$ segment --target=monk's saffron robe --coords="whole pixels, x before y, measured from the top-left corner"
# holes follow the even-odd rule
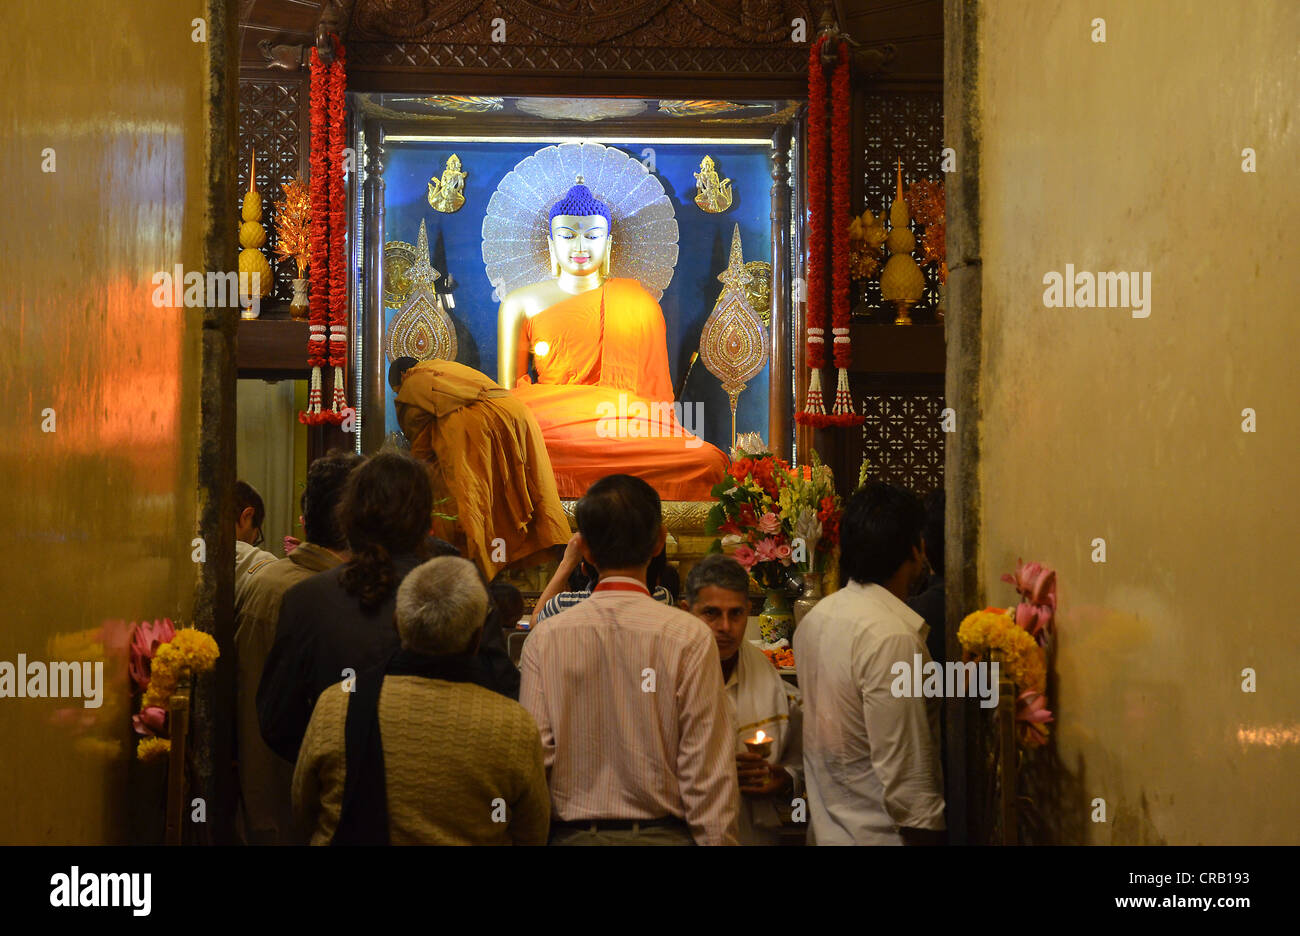
[[[410,443],[412,455],[430,464],[437,512],[456,516],[455,522],[438,521],[433,532],[453,543],[491,579],[507,564],[549,546],[567,543],[572,533],[561,503],[542,434],[528,408],[484,374],[459,363],[436,360],[423,362],[407,371],[395,402],[399,422]]]
[[[564,299],[525,321],[522,338],[533,351],[537,381],[525,376],[512,391],[534,414],[543,434],[561,497],[580,497],[593,482],[609,474],[624,473],[643,478],[666,500],[708,500],[712,486],[723,478],[729,460],[720,450],[685,429],[672,407],[673,397],[666,347],[666,327],[660,307],[635,279],[609,279],[599,288]]]

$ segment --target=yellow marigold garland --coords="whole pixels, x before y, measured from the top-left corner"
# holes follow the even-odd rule
[[[155,707],[167,710],[169,701],[181,680],[212,670],[219,655],[218,645],[211,635],[193,628],[183,628],[176,631],[171,641],[158,647],[151,661],[150,680],[141,698],[140,709]],[[137,758],[143,762],[164,757],[170,750],[170,740],[153,736],[140,739],[137,748]]]
[[[170,753],[170,739],[150,736],[143,738],[139,741],[137,749],[137,756],[140,761],[147,762],[164,758]]]
[[[1045,691],[1046,670],[1041,648],[1029,633],[1016,625],[1014,618],[1008,613],[988,609],[971,613],[965,618],[959,628],[958,637],[964,651],[972,655],[983,656],[993,650],[1000,650],[1003,654],[1002,668],[1009,678],[1022,690]]]
[[[171,641],[159,647],[152,660],[150,682],[142,698],[141,709],[154,706],[166,709],[168,701],[180,680],[212,669],[219,654],[216,642],[209,634],[192,628],[179,629]]]

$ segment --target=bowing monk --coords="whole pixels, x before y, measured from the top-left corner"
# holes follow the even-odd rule
[[[612,211],[579,180],[550,210],[548,242],[554,278],[511,291],[500,304],[498,324],[498,374],[500,383],[528,405],[542,431],[561,497],[582,497],[593,482],[610,474],[625,473],[644,479],[666,500],[708,500],[712,486],[723,478],[728,464],[725,454],[682,425],[674,406],[666,342],[666,325],[660,306],[636,279],[610,277]]]
[[[435,520],[435,534],[454,543],[491,581],[505,564],[513,564],[543,549],[567,543],[572,533],[559,498],[551,466],[538,426],[527,408],[483,373],[459,363],[437,360],[421,362],[407,356],[394,361],[389,372],[399,424],[410,443],[412,455],[430,464],[437,512],[455,516],[455,521]]]

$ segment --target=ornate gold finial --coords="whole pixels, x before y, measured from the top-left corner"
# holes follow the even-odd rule
[[[738,223],[734,228],[728,268],[717,278],[724,284],[724,288],[701,331],[700,356],[707,370],[720,380],[723,389],[728,395],[731,409],[733,445],[736,437],[735,421],[739,394],[746,388],[747,382],[760,372],[767,362],[769,353],[767,332],[750,302],[747,289],[753,278],[743,261]]]
[[[730,179],[722,179],[716,170],[714,160],[706,154],[700,165],[700,171],[694,174],[697,184],[697,192],[694,202],[704,211],[710,213],[722,213],[731,206],[733,198]]]
[[[242,222],[239,233],[239,241],[242,248],[238,257],[239,273],[258,276],[258,296],[264,297],[270,294],[274,285],[272,268],[260,249],[267,241],[265,229],[261,223],[262,199],[255,186],[255,152],[250,161],[250,186],[242,201],[241,212]],[[257,318],[260,308],[251,304],[240,315],[244,318]]]
[[[461,170],[461,162],[454,152],[447,160],[441,179],[433,176],[428,185],[428,203],[435,210],[444,213],[453,213],[463,206],[465,199],[463,193],[464,183],[467,173]]]
[[[402,308],[389,327],[386,343],[389,361],[406,355],[421,360],[456,360],[458,345],[454,323],[447,312],[434,284],[441,274],[431,266],[426,225],[422,219],[411,265],[402,278],[407,298]],[[400,248],[410,246],[394,242],[385,245],[386,263],[391,247],[397,255]]]
[[[575,176],[575,184],[581,185],[585,183],[584,177],[580,174]]]
[[[924,277],[915,261],[910,255],[915,246],[915,238],[909,227],[910,218],[901,183],[901,158],[899,164],[895,199],[891,206],[890,214],[891,228],[884,242],[891,255],[880,275],[881,299],[894,302],[897,310],[895,325],[912,325],[909,311],[911,306],[921,298],[924,290]]]
[[[436,280],[440,278],[440,274],[431,264],[426,225],[422,218],[417,239],[415,262],[408,275],[408,280],[414,288],[432,288]]]

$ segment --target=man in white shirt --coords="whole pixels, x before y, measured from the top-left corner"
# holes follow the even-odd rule
[[[594,483],[574,509],[585,559],[601,573],[591,597],[542,621],[524,644],[521,661],[520,703],[533,715],[540,733],[552,800],[551,844],[735,845],[739,793],[734,748],[735,730],[726,703],[715,643],[708,628],[689,613],[653,600],[646,585],[647,566],[666,540],[660,497],[643,479],[613,474]]]
[[[798,689],[786,683],[762,651],[745,638],[750,609],[748,572],[734,558],[720,554],[707,555],[689,571],[681,605],[709,626],[717,644],[728,705],[735,727],[736,764],[742,797],[738,817],[738,840],[741,845],[779,845],[782,822],[777,803],[790,804],[792,796],[801,795],[802,777],[801,747],[802,725]],[[750,752],[744,742],[761,730],[772,742],[767,758]]]
[[[924,569],[924,508],[915,496],[900,488],[877,482],[858,490],[846,507],[841,526],[841,578],[849,584],[816,604],[794,633],[794,649],[804,706],[803,755],[810,825],[809,844],[943,844],[944,806],[938,735],[938,699],[894,696],[890,689],[897,676],[890,668],[902,661],[910,670],[918,654],[928,664],[927,627],[922,617],[908,607],[904,600]]]

